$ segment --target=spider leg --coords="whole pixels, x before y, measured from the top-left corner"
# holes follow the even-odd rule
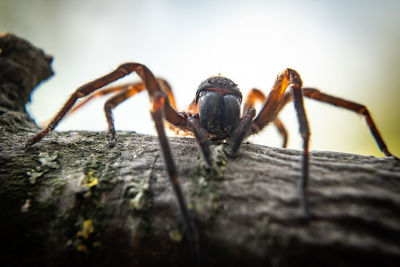
[[[396,157],[391,153],[390,153],[370,113],[365,105],[360,104],[347,100],[329,95],[323,93],[316,89],[312,88],[303,88],[303,95],[309,98],[322,102],[330,104],[350,110],[356,112],[364,117],[372,135],[374,138],[380,150],[387,156],[391,156]]]
[[[195,99],[189,104],[189,105],[186,110],[188,112],[194,114],[198,114],[198,107],[196,102]]]
[[[151,95],[152,94],[160,90],[159,84],[151,72],[144,65],[136,63],[127,63],[121,65],[114,71],[80,87],[74,92],[50,122],[45,129],[28,141],[25,146],[26,148],[36,143],[54,129],[70,110],[78,99],[85,97],[109,84],[135,71],[136,71],[145,83],[147,83],[146,87]],[[186,120],[182,115],[178,114],[174,108],[170,104],[166,105],[164,110],[166,118],[169,122],[177,126],[186,126]]]
[[[79,109],[81,108],[90,101],[96,98],[100,97],[123,90],[127,89],[130,86],[132,86],[132,84],[126,84],[122,85],[113,87],[105,88],[99,91],[96,91],[89,95],[81,101],[74,105],[72,109],[68,112],[66,116],[68,116],[74,113]]]
[[[258,89],[254,88],[247,94],[244,104],[243,109],[243,114],[246,114],[247,110],[251,107],[253,107],[253,109],[256,102],[263,103],[266,101],[266,97],[263,92]],[[288,137],[288,133],[282,121],[277,117],[276,117],[273,122],[274,123],[283,139],[283,142],[282,147],[285,148],[287,147]]]
[[[293,96],[294,103],[297,114],[298,119],[300,128],[299,128],[303,141],[303,147],[302,170],[302,175],[300,183],[300,191],[301,195],[300,199],[301,201],[301,206],[307,218],[309,214],[308,201],[307,191],[308,187],[309,165],[309,145],[310,131],[307,116],[304,107],[303,96],[302,94],[301,83],[295,83],[289,85],[289,87]]]
[[[159,78],[157,80],[160,86],[162,91],[166,94],[170,105],[176,110],[177,110],[176,101],[171,87],[167,81],[163,79]]]
[[[319,101],[323,103],[326,103],[352,111],[356,112],[364,117],[372,135],[376,142],[380,150],[387,156],[397,157],[392,154],[388,149],[370,113],[365,105],[359,104],[352,101],[347,100],[326,94],[321,92],[317,89],[313,88],[306,87],[302,88],[303,96]],[[290,93],[286,93],[283,97],[280,104],[278,108],[278,112],[289,102],[292,100],[292,96]]]
[[[151,112],[158,134],[159,140],[162,150],[167,169],[168,175],[173,188],[178,200],[180,211],[184,221],[191,252],[194,258],[195,263],[199,263],[200,259],[199,258],[198,234],[194,223],[189,214],[185,200],[181,189],[179,180],[177,176],[177,172],[174,161],[172,156],[170,147],[165,132],[163,120],[163,111],[166,104],[166,100],[164,95],[160,94],[157,94],[151,98]]]
[[[212,167],[213,163],[212,158],[212,153],[210,148],[210,144],[208,138],[208,134],[206,130],[202,127],[201,128],[198,115],[198,109],[196,101],[195,102],[195,98],[189,105],[186,110],[186,112],[189,116],[188,117],[188,124],[190,127],[190,131],[192,131],[193,132],[196,139],[200,148],[204,159],[209,167]]]
[[[202,152],[203,156],[209,167],[211,167],[213,162],[212,161],[210,146],[208,139],[208,135],[205,129],[201,127],[198,118],[192,117],[188,118],[188,123],[192,130],[199,145]]]
[[[74,92],[55,116],[50,122],[47,127],[38,134],[29,140],[25,146],[28,147],[34,144],[42,139],[46,135],[55,128],[68,112],[79,98],[82,98],[103,87],[108,84],[125,76],[131,73],[134,70],[127,69],[123,64],[114,71],[106,75],[84,85],[80,87]]]
[[[96,91],[91,94],[72,108],[67,114],[68,116],[75,112],[90,101],[95,98],[110,94],[116,92],[122,91],[108,100],[107,101],[104,106],[104,109],[108,125],[108,133],[109,137],[108,141],[109,147],[113,147],[115,144],[115,130],[114,121],[112,113],[112,109],[113,109],[124,101],[145,89],[144,82],[139,82],[137,83],[130,83],[118,86],[111,87],[98,91]],[[157,80],[159,83],[163,92],[167,95],[169,101],[173,108],[176,109],[176,102],[171,88],[165,80],[158,78]]]
[[[254,108],[250,107],[247,111],[246,115],[243,116],[240,121],[238,125],[234,130],[230,138],[229,137],[230,141],[229,147],[227,152],[229,156],[233,156],[236,153],[242,142],[248,135],[250,131],[252,125],[252,121],[254,117],[256,112]]]
[[[278,76],[261,110],[257,116],[253,121],[251,128],[251,134],[258,132],[270,122],[275,120],[277,115],[284,105],[291,97],[284,91],[289,90],[293,98],[296,111],[299,123],[299,130],[303,140],[302,170],[302,174],[300,182],[300,201],[301,207],[305,216],[308,217],[308,204],[307,189],[309,169],[309,142],[310,132],[307,118],[304,107],[302,91],[302,81],[299,74],[294,69],[287,69],[278,75]]]
[[[143,83],[139,83],[134,85],[129,86],[124,90],[106,101],[104,105],[104,110],[106,117],[108,125],[108,137],[109,137],[108,141],[109,147],[113,147],[115,144],[115,130],[114,121],[113,117],[112,110],[113,109],[118,105],[129,98],[145,89],[144,85]]]
[[[108,138],[109,147],[113,147],[115,144],[115,129],[113,116],[112,111],[115,107],[136,94],[139,93],[145,89],[144,83],[140,82],[141,83],[129,84],[118,88],[123,91],[117,94],[108,100],[107,101],[104,106],[104,109],[108,125],[108,132],[109,140]],[[157,80],[159,83],[162,91],[167,95],[168,99],[172,106],[176,109],[175,99],[171,88],[168,83],[164,80],[159,78]]]

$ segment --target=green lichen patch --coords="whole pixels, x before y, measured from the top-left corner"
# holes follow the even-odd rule
[[[29,177],[29,181],[31,184],[35,184],[37,182],[38,178],[42,177],[44,173],[43,171],[40,171],[40,168],[34,168],[36,169],[32,169],[26,172],[27,176]]]
[[[40,164],[35,166],[35,167],[27,171],[26,174],[29,178],[29,183],[34,184],[37,182],[38,178],[42,177],[44,174],[50,171],[50,169],[56,169],[60,168],[60,166],[57,160],[59,154],[55,153],[51,154],[47,152],[40,152],[39,156],[37,160],[38,160]]]
[[[210,181],[216,181],[224,179],[224,174],[226,166],[228,159],[227,155],[225,151],[224,145],[221,145],[214,147],[212,155],[213,155],[213,161],[214,165],[211,167],[206,164],[203,160],[196,170],[197,193],[200,193],[209,186]]]
[[[39,157],[38,159],[41,164],[42,167],[43,165],[43,168],[56,169],[60,167],[59,163],[57,161],[58,155],[57,153],[41,152],[40,151]]]
[[[152,196],[150,188],[150,182],[148,177],[143,177],[143,179],[135,180],[136,181],[131,181],[126,190],[125,196],[124,196],[129,202],[129,207],[131,211],[136,212],[144,212],[151,208],[152,204]]]
[[[183,238],[183,236],[182,232],[178,229],[171,229],[169,232],[169,238],[173,241],[177,243],[181,243]]]
[[[140,192],[138,192],[135,197],[130,200],[129,205],[130,209],[136,211],[142,211],[146,210],[151,207],[151,201],[146,197],[146,193],[142,191]]]
[[[221,207],[219,200],[220,200],[220,195],[218,191],[218,184],[223,180],[228,160],[224,144],[213,147],[213,159],[214,165],[210,168],[204,161],[197,167],[195,178],[196,176],[195,182],[192,184],[191,191],[192,198],[189,203],[189,208],[195,210],[198,217],[202,217],[206,216],[208,218],[215,215]]]

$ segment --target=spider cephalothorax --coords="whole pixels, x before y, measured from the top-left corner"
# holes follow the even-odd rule
[[[288,134],[283,124],[277,116],[284,106],[293,100],[299,123],[300,133],[303,140],[303,153],[301,169],[299,198],[304,215],[309,216],[307,192],[309,147],[310,130],[303,102],[303,96],[350,110],[364,116],[373,136],[381,150],[387,156],[392,156],[382,138],[366,107],[357,103],[325,94],[314,88],[304,88],[299,74],[294,69],[287,69],[279,74],[267,98],[259,89],[252,89],[245,99],[242,115],[240,115],[240,107],[242,100],[242,96],[236,84],[230,80],[220,76],[212,77],[201,83],[197,91],[195,99],[190,105],[186,112],[178,112],[172,91],[168,83],[161,79],[157,79],[147,67],[138,63],[127,63],[119,66],[115,71],[82,86],[75,91],[45,129],[28,141],[26,148],[39,141],[47,134],[55,128],[65,115],[72,112],[94,97],[116,92],[114,96],[107,101],[104,108],[108,122],[110,147],[115,143],[115,132],[112,114],[112,109],[130,97],[146,88],[150,96],[152,117],[155,123],[169,178],[177,198],[184,223],[191,250],[194,257],[199,256],[198,235],[194,222],[189,214],[185,200],[177,175],[177,171],[166,134],[164,128],[164,119],[178,129],[192,132],[200,145],[201,151],[208,165],[214,168],[208,138],[225,139],[229,141],[228,155],[235,154],[243,140],[249,135],[256,133],[272,122],[276,125],[284,140],[282,147],[286,146]],[[99,89],[135,71],[141,78],[143,82]],[[256,117],[254,106],[256,102],[264,103]],[[88,97],[72,109],[77,100],[88,95]]]
[[[240,112],[242,97],[242,95],[239,89],[235,83],[229,79],[221,76],[216,76],[207,79],[201,83],[197,91],[195,100],[197,104],[198,108],[200,122],[200,126],[206,130],[214,139],[226,139],[238,125],[240,118]]]

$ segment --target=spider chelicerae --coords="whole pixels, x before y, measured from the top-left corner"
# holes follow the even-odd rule
[[[286,147],[288,133],[277,115],[290,100],[294,102],[303,143],[302,166],[299,195],[301,208],[306,218],[309,213],[309,207],[307,199],[307,184],[309,172],[309,148],[310,130],[303,102],[303,96],[353,111],[363,116],[380,150],[387,156],[393,156],[389,151],[374,122],[366,106],[340,98],[325,94],[314,88],[303,87],[302,81],[299,74],[293,69],[286,69],[279,74],[268,96],[257,89],[252,89],[245,99],[242,115],[241,111],[242,95],[237,85],[229,79],[221,76],[210,77],[201,83],[192,102],[186,111],[182,112],[177,111],[175,100],[172,90],[168,83],[164,80],[156,78],[153,74],[145,65],[137,63],[124,63],[112,72],[80,87],[74,92],[44,130],[29,140],[25,147],[29,147],[39,141],[57,126],[60,121],[68,114],[75,111],[94,97],[113,93],[117,93],[106,102],[104,108],[108,124],[109,146],[115,146],[115,131],[112,113],[112,109],[130,97],[146,89],[149,93],[151,105],[150,111],[155,124],[169,179],[176,195],[192,253],[199,256],[198,239],[198,234],[194,223],[190,215],[178,180],[176,168],[164,127],[164,119],[173,127],[193,134],[197,140],[204,158],[208,165],[212,168],[213,164],[210,147],[209,140],[227,140],[228,146],[227,155],[234,155],[245,138],[260,131],[271,122],[275,124],[283,138],[283,147]],[[105,88],[105,86],[133,72],[137,73],[141,77],[142,82]],[[264,104],[256,115],[255,105],[257,101]],[[86,98],[74,107],[77,99]]]

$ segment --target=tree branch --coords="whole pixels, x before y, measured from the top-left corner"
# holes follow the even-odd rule
[[[34,86],[51,74],[49,57],[23,40],[11,35],[0,36],[0,84],[2,89],[0,95],[0,151],[0,232],[2,247],[0,257],[0,266],[102,266],[187,265],[190,261],[175,197],[170,187],[156,137],[126,132],[117,132],[117,142],[114,148],[108,148],[106,134],[97,132],[53,132],[36,145],[25,151],[23,145],[38,129],[26,113],[24,107]],[[208,170],[194,140],[187,138],[169,138],[179,172],[179,177],[200,234],[201,253],[204,266],[364,266],[368,265],[397,266],[400,262],[400,166],[394,159],[369,157],[350,154],[329,152],[311,152],[309,194],[311,215],[309,220],[302,219],[299,203],[298,183],[301,175],[301,151],[276,148],[244,143],[237,158],[227,158],[222,145],[213,145],[213,153],[218,166],[215,171]]]

